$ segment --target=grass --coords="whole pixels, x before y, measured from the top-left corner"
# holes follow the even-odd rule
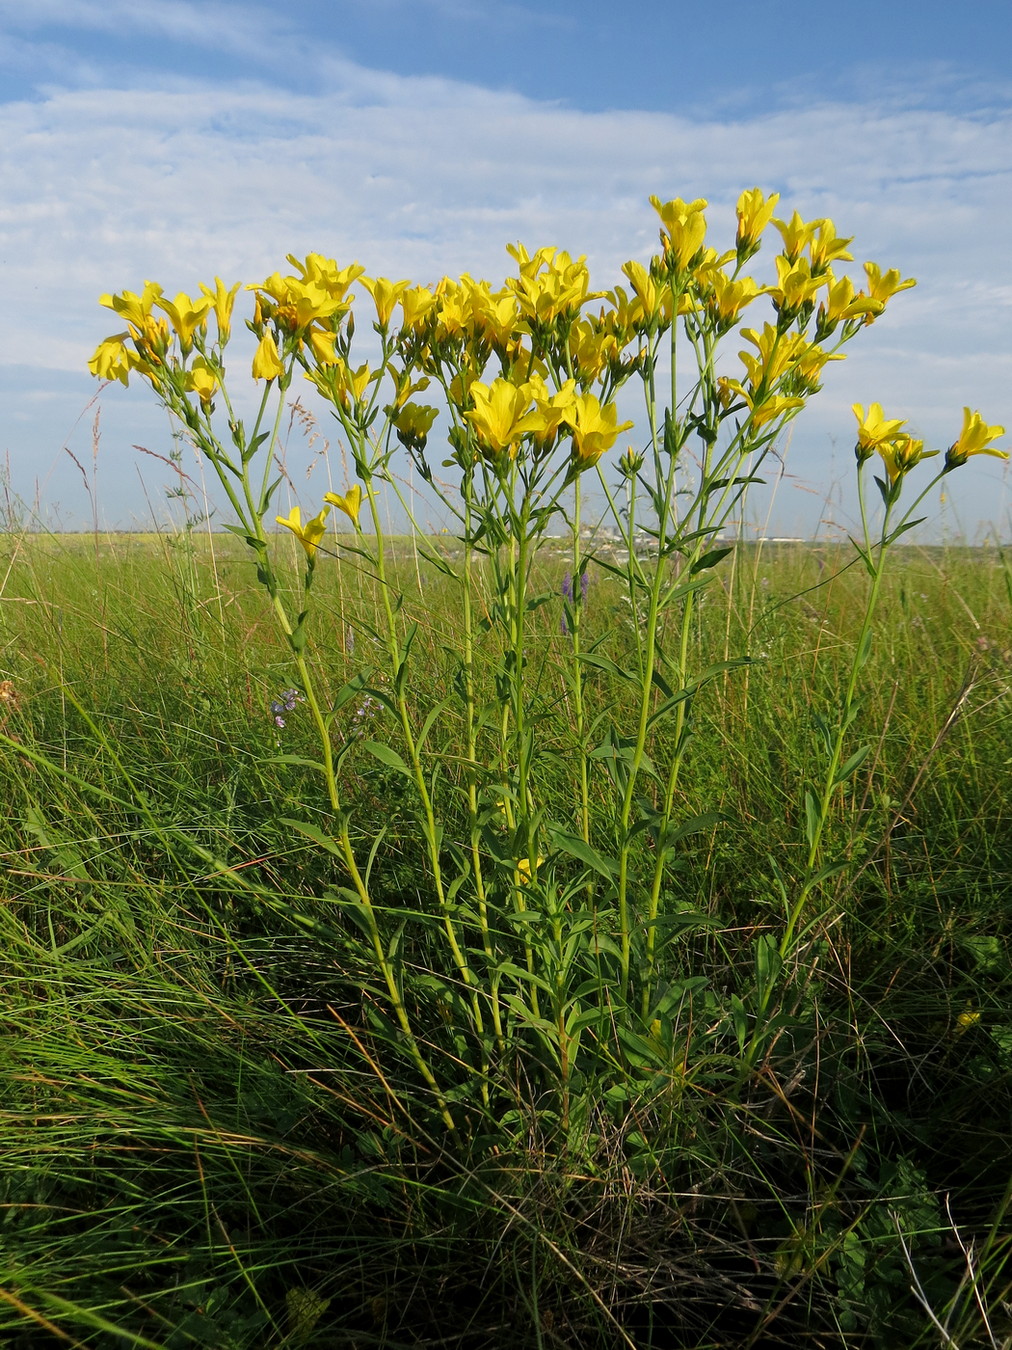
[[[754,664],[718,676],[696,709],[678,811],[710,822],[677,843],[662,894],[664,1017],[615,1043],[594,1030],[612,1068],[559,1103],[536,1030],[518,1029],[490,1110],[471,1109],[466,1143],[454,1142],[387,1022],[384,991],[341,893],[341,862],[285,822],[328,823],[331,809],[306,760],[318,752],[303,706],[276,728],[268,704],[293,682],[291,651],[270,626],[251,562],[230,539],[32,536],[9,533],[2,563],[3,829],[0,1327],[9,1346],[526,1347],[1005,1346],[1012,1344],[1008,1140],[1012,1086],[1010,679],[1012,670],[1012,559],[998,550],[898,547],[884,587],[858,715],[871,746],[826,825],[832,853],[850,864],[827,883],[826,921],[804,940],[751,1064],[742,1065],[768,935],[783,922],[778,878],[805,862],[803,784],[817,774],[812,711],[831,699],[852,660],[867,577],[836,545],[743,547],[704,594],[691,629],[693,670],[748,651]],[[409,784],[365,744],[399,741],[391,713],[355,697],[335,714],[343,796],[358,851],[372,855],[370,887],[428,1055],[441,1066],[467,1054],[454,982],[440,976],[435,930],[410,923],[432,891]],[[528,675],[540,702],[539,796],[565,791],[573,731],[559,593],[565,562],[543,548],[531,590],[553,597],[530,617]],[[372,636],[378,584],[350,559],[320,564],[314,584],[314,667],[326,705],[363,666],[385,668]],[[404,622],[417,623],[410,689],[419,721],[453,682],[460,615],[450,583],[402,543],[391,564]],[[615,579],[592,563],[582,638],[618,664],[635,648],[637,619]],[[433,786],[450,851],[468,832],[454,764],[464,751],[459,708],[435,719],[428,752],[448,769]],[[588,719],[627,717],[621,684],[602,667],[584,687]],[[589,811],[601,823],[611,811],[605,778],[594,780]],[[479,670],[479,703],[495,699],[492,664]],[[301,549],[292,539],[287,583],[297,595]]]

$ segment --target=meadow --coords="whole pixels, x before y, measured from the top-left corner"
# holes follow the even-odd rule
[[[664,1024],[597,1034],[607,1070],[574,1082],[566,1121],[533,1034],[501,1073],[492,1102],[472,1101],[466,1141],[451,1139],[411,1063],[385,1056],[391,1028],[375,1011],[384,996],[340,898],[341,863],[285,822],[329,820],[329,805],[311,770],[314,732],[301,702],[277,726],[270,705],[291,682],[291,649],[266,620],[254,569],[240,543],[223,535],[53,537],[9,532],[3,539],[3,1070],[0,1319],[6,1345],[159,1346],[999,1346],[1012,1335],[1008,1150],[1012,1033],[1009,939],[1012,826],[1008,690],[1012,672],[1012,557],[998,549],[898,547],[883,589],[860,720],[875,730],[872,749],[835,804],[829,828],[850,864],[829,881],[821,921],[788,964],[761,1051],[748,1062],[759,938],[783,929],[778,880],[805,850],[798,786],[814,773],[813,711],[848,669],[868,581],[848,545],[743,545],[694,614],[693,661],[700,669],[747,650],[754,662],[715,677],[699,704],[677,809],[700,827],[677,841],[665,878]],[[405,775],[365,750],[367,739],[400,744],[391,710],[362,692],[342,705],[334,728],[353,837],[369,842],[371,883],[386,931],[400,933],[403,987],[433,1055],[456,1063],[455,1004],[431,973],[443,964],[431,929],[404,921],[427,906],[432,884]],[[539,606],[528,657],[552,751],[538,762],[539,796],[568,791],[565,561],[547,544],[535,560]],[[313,590],[321,695],[329,704],[375,648],[376,580],[350,558],[321,560]],[[412,714],[421,722],[453,679],[461,608],[441,571],[402,546],[391,581],[414,625]],[[636,639],[628,599],[614,575],[590,563],[583,636],[619,662]],[[587,683],[588,716],[623,718],[627,689],[602,665]],[[427,752],[452,767],[466,758],[459,716],[435,719]],[[467,804],[442,784],[447,834],[468,840]],[[301,548],[284,544],[286,586],[297,591]],[[590,812],[605,820],[611,808],[598,788]]]
[[[499,285],[465,275],[417,287],[312,253],[262,281],[167,297],[156,282],[100,298],[126,329],[101,341],[89,365],[100,381],[146,384],[178,437],[164,459],[184,524],[162,535],[61,538],[24,532],[14,511],[2,541],[0,715],[5,785],[0,1322],[8,1344],[247,1350],[317,1347],[690,1350],[1012,1344],[1008,1139],[1012,1093],[1008,687],[1012,665],[1012,558],[1004,548],[916,548],[911,541],[948,479],[1005,435],[969,406],[949,447],[931,448],[876,403],[855,406],[853,537],[801,546],[735,541],[823,373],[914,281],[866,261],[862,288],[833,270],[854,257],[831,220],[775,219],[778,198],[750,188],[738,199],[733,247],[709,247],[705,200],[656,199],[660,250],[609,291],[593,290],[585,257],[509,244],[516,271]],[[291,474],[299,431],[331,486],[304,515]],[[229,347],[239,294],[256,346],[251,365]],[[745,273],[766,235],[779,240],[764,278]],[[618,420],[624,386],[642,393],[641,422]],[[420,503],[447,522],[439,535],[419,525]]]

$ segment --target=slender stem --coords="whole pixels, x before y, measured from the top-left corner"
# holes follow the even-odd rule
[[[581,639],[583,584],[581,573],[581,480],[578,475],[574,484],[572,566],[572,629],[571,633],[572,653],[572,683],[580,778],[580,828],[582,837],[589,845],[590,839],[589,789],[588,766],[586,751],[586,733],[581,656]]]
[[[483,1033],[483,1022],[474,976],[469,967],[455,930],[452,910],[444,883],[440,853],[440,834],[418,749],[405,692],[406,684],[404,665],[409,657],[400,642],[386,567],[385,541],[375,493],[369,492],[368,497],[375,538],[374,562],[387,628],[387,644],[393,672],[393,694],[401,730],[409,759],[413,781],[422,809],[422,823],[437,902],[453,961],[463,985],[471,991],[472,1010],[479,1035]]]

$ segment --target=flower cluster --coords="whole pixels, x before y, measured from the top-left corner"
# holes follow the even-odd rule
[[[128,291],[100,296],[100,304],[111,309],[127,323],[127,330],[102,340],[89,362],[89,370],[99,378],[128,384],[130,374],[136,372],[147,378],[156,389],[167,395],[166,380],[174,381],[177,394],[195,393],[203,409],[209,409],[222,377],[221,353],[230,338],[232,309],[240,284],[228,287],[217,277],[213,289],[202,284],[199,299],[180,292],[173,301],[166,298],[160,286],[146,281],[140,295]],[[217,332],[217,343],[208,346],[208,318],[214,314]]]
[[[911,468],[921,461],[939,455],[938,450],[925,450],[923,441],[904,430],[906,419],[887,419],[880,403],[872,403],[866,413],[862,404],[853,404],[853,411],[858,422],[858,438],[854,449],[859,464],[863,464],[877,452],[884,464],[890,488],[894,488]],[[1004,459],[1010,458],[1008,452],[994,447],[991,442],[1004,434],[1005,427],[985,424],[979,412],[964,407],[962,432],[946,452],[943,473],[964,465],[972,455],[985,454]]]
[[[660,250],[647,262],[628,260],[621,269],[629,288],[594,292],[585,259],[552,247],[508,246],[517,273],[497,287],[466,274],[428,286],[366,275],[358,262],[343,266],[318,253],[286,258],[292,269],[246,286],[255,306],[247,326],[258,340],[251,375],[285,390],[296,365],[330,403],[349,434],[397,438],[431,481],[425,450],[439,409],[412,400],[434,380],[447,395],[454,460],[467,469],[483,462],[501,476],[519,463],[540,467],[561,446],[569,448],[568,480],[597,464],[631,422],[620,422],[615,399],[619,387],[637,371],[646,379],[656,363],[660,335],[679,322],[697,350],[710,350],[741,321],[744,310],[766,297],[773,320],[742,330],[739,375],[710,373],[701,387],[707,407],[693,421],[709,445],[726,418],[755,445],[766,445],[814,393],[827,362],[842,359],[841,344],[881,315],[893,296],[916,283],[868,261],[862,286],[836,268],[853,261],[850,243],[829,219],[777,218],[778,197],[752,187],[737,202],[734,247],[721,252],[708,244],[707,200],[649,198],[659,220]],[[217,280],[194,295],[165,296],[157,284],[100,298],[125,324],[125,330],[102,341],[89,362],[95,376],[124,382],[139,372],[191,429],[208,424],[223,380],[223,356],[239,286]],[[873,404],[867,419],[859,412],[858,459],[880,453],[892,484],[930,451],[896,424],[881,427]],[[312,564],[324,535],[330,506],[342,511],[358,530],[364,490],[356,484],[343,495],[327,493],[322,509],[304,524],[297,507],[276,521],[297,536]],[[352,360],[354,283],[370,296],[382,353],[376,366]],[[963,431],[946,455],[947,470],[980,453],[1001,454],[990,443],[1000,432],[967,410]],[[744,270],[771,230],[779,243],[767,285]],[[393,396],[385,404],[379,394],[383,381],[393,381]],[[369,465],[357,467],[367,485]]]
[[[326,521],[332,505],[349,517],[356,529],[359,529],[359,515],[363,499],[363,491],[359,484],[354,484],[343,496],[330,492],[324,494],[324,505],[316,515],[304,524],[301,519],[301,511],[299,505],[293,506],[287,517],[276,516],[276,523],[291,531],[303,546],[310,564],[314,563],[319,545],[326,532]]]

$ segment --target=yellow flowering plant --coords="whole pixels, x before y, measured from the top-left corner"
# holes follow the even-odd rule
[[[156,284],[102,299],[124,329],[98,346],[90,368],[102,380],[145,379],[216,473],[291,654],[295,682],[316,730],[321,801],[290,827],[325,855],[339,874],[333,902],[361,935],[375,981],[370,995],[450,1139],[516,1100],[517,1082],[537,1079],[567,1130],[578,1084],[657,1072],[658,1035],[689,986],[662,973],[673,920],[666,910],[670,874],[687,837],[719,823],[716,811],[685,814],[681,789],[696,702],[711,681],[749,660],[745,655],[697,669],[693,636],[699,599],[730,550],[722,537],[792,421],[819,390],[823,369],[912,282],[867,262],[864,287],[839,270],[852,254],[831,220],[774,219],[779,199],[753,187],[741,195],[725,248],[710,244],[707,201],[652,198],[660,239],[653,257],[624,263],[624,286],[595,290],[585,258],[551,247],[509,246],[515,272],[500,284],[461,275],[426,285],[374,276],[314,252],[245,289],[219,280],[169,301]],[[342,786],[342,767],[366,755],[407,789],[430,891],[400,919],[377,901],[373,879],[379,845],[353,830]],[[873,605],[887,545],[912,522],[895,516],[908,475],[933,453],[876,405],[857,407],[859,482]],[[460,631],[445,689],[412,689],[412,647],[417,629],[384,531],[383,498],[413,524],[419,555],[459,597]],[[324,400],[354,467],[343,491],[278,514],[275,451],[295,377]],[[372,665],[354,670],[335,693],[310,631],[314,579],[351,561],[377,581]],[[811,795],[808,868],[790,891],[786,927],[753,1000],[755,1035],[738,1037],[745,1061],[755,1064],[777,985],[769,970],[787,961],[822,868],[822,834],[850,761],[842,754],[856,687],[856,671],[830,742],[826,783]],[[259,402],[249,426],[234,410],[226,361],[239,294],[251,298],[252,380]],[[592,576],[610,575],[636,617],[621,661],[605,653],[591,624]],[[452,553],[416,525],[398,468],[405,455],[438,498],[460,546]],[[388,740],[340,737],[335,720],[343,704],[361,692],[389,716]],[[940,474],[993,449],[1001,430],[967,411]],[[597,556],[585,542],[585,475],[605,499],[615,550]],[[560,598],[537,580],[546,539],[562,523],[567,572]],[[863,497],[864,466],[878,456],[885,517],[878,545],[872,539]],[[368,296],[367,353],[356,350],[356,285]],[[633,715],[617,722],[604,692],[611,685],[631,692]],[[746,272],[771,235],[780,241],[763,276]],[[430,964],[421,977],[403,957],[413,933]],[[439,749],[443,726],[460,729],[453,750]],[[566,711],[565,733],[548,734],[560,707]],[[535,1046],[521,1074],[516,1057]],[[294,555],[302,582],[289,580]]]

